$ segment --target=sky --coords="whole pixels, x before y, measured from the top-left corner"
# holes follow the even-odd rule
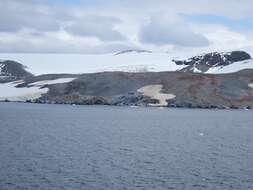
[[[110,53],[130,49],[141,49],[150,50],[156,52],[192,51],[194,52],[244,50],[253,51],[253,0],[247,0],[143,0],[0,0],[0,53],[74,53],[91,54]]]

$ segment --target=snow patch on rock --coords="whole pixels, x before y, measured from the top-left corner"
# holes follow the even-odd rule
[[[147,96],[153,99],[159,100],[159,104],[150,104],[148,105],[155,106],[167,106],[168,104],[167,100],[175,99],[177,97],[173,94],[169,94],[161,93],[163,86],[164,85],[147,85],[149,86],[145,86],[139,89],[138,90],[139,93],[141,93],[145,96]]]
[[[31,83],[28,85],[40,87],[46,85],[51,85],[55,84],[68,83],[76,79],[77,78],[58,78],[60,79],[50,80],[39,81],[32,83]]]
[[[253,83],[248,84],[249,87],[252,88],[253,88]]]

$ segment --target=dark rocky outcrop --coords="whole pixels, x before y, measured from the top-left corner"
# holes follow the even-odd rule
[[[194,67],[195,68],[200,71],[205,72],[210,68],[212,67],[216,67],[229,65],[236,62],[251,59],[251,57],[247,52],[241,51],[234,51],[225,53],[217,52],[209,53],[197,56],[195,56],[186,60],[172,60],[178,65],[185,65],[189,66],[185,68],[181,71],[186,71],[184,72],[190,71],[194,71]]]
[[[1,75],[0,83],[1,81],[4,82],[14,80],[24,79],[24,78],[33,76],[32,74],[27,71],[25,66],[19,63],[14,61],[7,60],[5,61],[0,61],[0,77]]]

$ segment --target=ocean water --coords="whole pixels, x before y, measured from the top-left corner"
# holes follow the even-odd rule
[[[187,190],[253,190],[253,111],[239,110],[215,110],[139,108],[100,106],[39,105],[34,104],[0,103],[0,190],[126,190],[166,190],[170,189]]]

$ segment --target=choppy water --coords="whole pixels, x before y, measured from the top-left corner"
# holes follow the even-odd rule
[[[31,104],[0,103],[0,190],[7,190],[19,189],[24,190],[99,190],[130,190],[134,189],[157,190],[179,189],[192,190],[206,189],[211,190],[253,190],[253,111],[245,111],[239,110],[229,111],[173,109],[141,108],[86,106],[41,105]]]

